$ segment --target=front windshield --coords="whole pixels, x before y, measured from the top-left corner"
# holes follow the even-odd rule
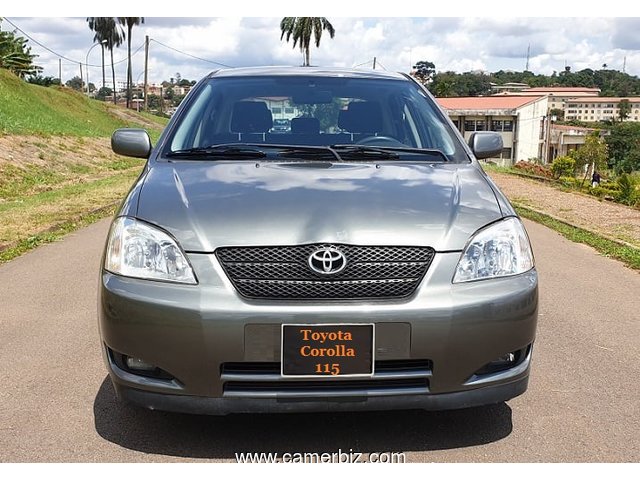
[[[469,160],[452,130],[424,92],[411,81],[394,79],[272,75],[267,76],[211,78],[196,92],[169,138],[164,153],[239,143],[244,144],[327,146],[361,145],[370,147],[393,148],[401,147],[439,151],[450,161],[460,162]]]

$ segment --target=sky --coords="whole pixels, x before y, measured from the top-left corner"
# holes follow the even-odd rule
[[[457,17],[439,15],[435,17],[414,16],[349,17],[326,14],[337,32],[333,40],[325,31],[319,50],[312,46],[311,61],[313,65],[371,68],[373,57],[377,58],[377,68],[408,72],[415,62],[425,60],[434,62],[437,71],[508,70],[522,71],[526,64],[527,50],[530,49],[529,68],[532,72],[550,74],[570,66],[573,72],[585,68],[599,69],[603,65],[640,76],[640,11],[638,17],[538,17],[516,16],[514,11],[501,11],[502,15]],[[301,50],[280,39],[279,23],[283,15],[271,16],[241,17],[235,14],[242,9],[226,9],[221,17],[161,17],[145,16],[145,23],[134,29],[132,43],[134,52],[143,44],[145,35],[150,36],[149,79],[151,83],[177,77],[196,80],[223,65],[235,67],[255,65],[301,65]],[[42,17],[26,16],[41,10],[33,9],[6,16],[0,27],[4,30],[14,30],[9,20],[31,37],[55,52],[67,57],[61,61],[63,82],[79,73],[79,62],[84,64],[88,57],[90,81],[101,87],[100,47],[92,48],[93,33],[89,30],[85,16],[56,16]],[[31,41],[32,52],[39,55],[35,62],[44,67],[44,76],[58,77],[58,56]],[[145,50],[140,49],[133,58],[133,79],[142,82]],[[122,61],[115,66],[118,80],[125,80],[126,62]],[[113,52],[116,63],[126,57],[126,45]],[[57,9],[77,15],[81,10]],[[156,11],[148,7],[147,14]],[[407,11],[399,9],[387,13]],[[97,15],[94,11],[84,15]]]

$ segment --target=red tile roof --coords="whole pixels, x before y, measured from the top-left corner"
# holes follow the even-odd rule
[[[444,108],[448,110],[487,110],[510,109],[516,109],[536,100],[544,97],[542,96],[511,96],[502,95],[498,96],[474,97],[457,97],[437,98],[438,103]]]

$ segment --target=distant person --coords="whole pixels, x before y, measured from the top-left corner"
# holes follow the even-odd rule
[[[592,188],[599,186],[601,179],[600,174],[596,171],[595,170],[592,176]]]

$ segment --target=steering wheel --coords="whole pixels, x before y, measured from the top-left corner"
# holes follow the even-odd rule
[[[388,136],[370,136],[362,139],[355,143],[358,145],[379,146],[407,146],[395,138]]]

